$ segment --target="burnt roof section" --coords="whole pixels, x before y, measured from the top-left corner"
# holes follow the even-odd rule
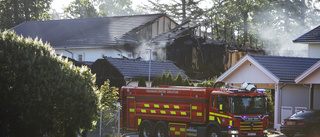
[[[115,58],[105,57],[106,60],[116,68],[117,68],[124,77],[125,78],[138,78],[142,75],[144,77],[148,77],[149,75],[149,61],[134,60],[130,59],[122,58]],[[164,70],[166,74],[167,75],[170,71],[174,79],[175,78],[179,73],[180,72],[183,78],[184,79],[189,77],[184,73],[184,71],[180,69],[171,62],[165,62],[151,61],[151,73],[150,78],[161,77]]]
[[[294,42],[298,42],[296,43],[302,42],[300,43],[307,42],[320,42],[320,25],[315,28],[306,33],[294,40],[292,41]]]
[[[250,54],[249,56],[250,56],[265,68],[277,77],[279,78],[279,81],[284,82],[294,82],[295,78],[296,78],[305,71],[313,65],[318,61],[320,60],[320,58],[312,58],[292,57],[277,56],[259,55],[254,55]]]
[[[74,19],[62,20],[38,21],[30,21],[24,22],[12,28],[18,35],[23,35],[24,37],[41,38],[43,42],[48,41],[53,48],[62,47],[101,46],[107,46],[122,45],[127,41],[121,40],[125,37],[128,37],[128,35],[133,34],[145,27],[155,22],[160,18],[167,15],[165,14],[148,14],[144,15],[118,16],[111,17],[95,18]],[[126,42],[130,43],[130,40]],[[132,42],[137,42],[133,40]]]

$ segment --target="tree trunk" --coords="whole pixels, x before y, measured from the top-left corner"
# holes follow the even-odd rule
[[[183,16],[182,22],[186,21],[186,1],[184,0],[182,0],[182,15],[183,13],[182,18]]]
[[[20,23],[19,20],[19,11],[18,0],[14,0],[12,1],[13,3],[14,15],[14,19],[13,20],[15,25],[18,25]]]
[[[30,21],[30,17],[29,4],[29,0],[24,0],[23,4],[24,3],[25,20],[27,21]]]
[[[243,13],[244,25],[244,43],[248,41],[248,11],[244,11]]]

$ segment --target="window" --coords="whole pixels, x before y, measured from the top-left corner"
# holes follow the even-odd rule
[[[212,102],[211,102],[213,109],[215,106],[215,95],[212,95]]]
[[[83,56],[81,55],[78,56],[78,61],[82,61],[83,60]]]

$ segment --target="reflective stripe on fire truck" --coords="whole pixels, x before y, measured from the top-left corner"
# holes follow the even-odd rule
[[[192,106],[192,110],[197,110],[197,106]]]
[[[229,126],[232,126],[232,120],[229,121]]]
[[[148,104],[144,104],[144,107],[150,107],[150,105]]]
[[[179,109],[181,108],[177,105],[174,105],[174,109]]]
[[[215,116],[209,116],[209,120],[214,121],[215,120]]]
[[[141,119],[138,119],[138,125],[140,125],[141,121]]]
[[[180,123],[169,123],[169,127],[170,131],[169,132],[169,136],[185,136],[186,134],[186,124]]]
[[[133,112],[135,111],[135,109],[131,109],[128,111]]]
[[[197,116],[202,116],[202,112],[197,112]]]
[[[221,114],[210,112],[210,116],[211,115],[222,117],[229,118],[231,119],[231,116]]]

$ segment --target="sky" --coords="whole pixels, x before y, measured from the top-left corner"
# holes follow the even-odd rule
[[[68,6],[72,1],[75,1],[73,0],[53,0],[52,4],[51,5],[52,9],[54,9],[58,12],[63,12],[63,8]],[[135,6],[140,5],[144,2],[147,2],[147,0],[132,0],[132,3],[133,7],[137,7]]]
[[[75,1],[73,0],[53,0],[52,4],[51,5],[52,9],[55,9],[56,11],[61,13],[62,11],[63,13],[63,8],[68,6],[72,1]],[[134,8],[138,6],[138,5],[142,5],[142,4],[147,2],[147,0],[131,0],[132,2],[133,9]],[[200,7],[204,7],[203,8],[210,6],[211,5],[207,3],[210,3],[210,0],[204,0],[204,2],[202,3],[200,3]],[[161,0],[161,2],[166,3],[166,2],[170,2],[170,0]]]

